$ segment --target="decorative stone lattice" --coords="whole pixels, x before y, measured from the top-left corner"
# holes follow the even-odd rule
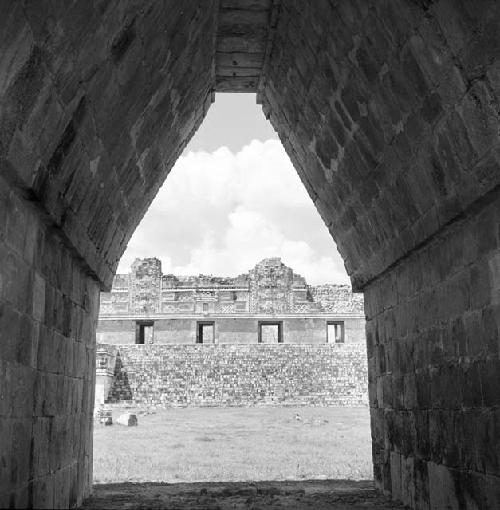
[[[235,278],[217,277],[204,275],[185,277],[162,274],[160,261],[156,258],[135,259],[129,275],[116,275],[111,292],[101,294],[100,314],[109,316],[116,315],[148,315],[154,313],[222,313],[226,314],[255,313],[271,315],[293,313],[363,313],[363,296],[352,294],[352,289],[347,285],[333,285],[309,286],[304,278],[287,266],[278,258],[269,258],[261,261],[250,271]]]

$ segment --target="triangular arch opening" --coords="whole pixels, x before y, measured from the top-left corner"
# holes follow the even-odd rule
[[[142,426],[156,428],[154,448],[135,435],[129,447],[135,450],[134,462],[127,463],[117,442],[123,431],[96,426],[96,445],[102,445],[110,437],[116,453],[96,447],[94,478],[99,482],[120,481],[117,473],[105,472],[111,455],[129,476],[144,481],[198,481],[207,482],[328,478],[371,478],[371,469],[363,306],[361,296],[352,294],[342,262],[329,233],[279,141],[250,94],[221,94],[221,110],[217,109],[218,95],[203,125],[177,161],[130,242],[111,292],[101,295],[101,312],[97,330],[98,356],[110,374],[98,373],[98,392],[102,413],[111,408],[115,418],[126,399],[133,412],[146,413],[155,408],[155,415],[141,414]],[[173,419],[179,428],[169,433],[184,435],[184,442],[168,435],[168,441],[160,441],[167,431],[161,417]],[[252,455],[251,443],[260,442],[267,456]],[[356,440],[343,447],[339,446],[349,427]],[[118,374],[109,369],[117,356],[121,360]],[[140,467],[149,461],[157,467],[147,473]],[[200,462],[182,463],[186,456],[195,456]],[[244,463],[236,451],[246,451]],[[236,431],[245,430],[246,441]],[[300,427],[302,437],[293,439]],[[179,420],[184,415],[189,425]]]

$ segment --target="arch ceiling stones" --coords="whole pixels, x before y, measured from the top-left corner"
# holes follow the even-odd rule
[[[416,508],[467,508],[493,508],[499,502],[499,385],[499,217],[500,5],[493,0],[397,0],[321,0],[307,3],[297,0],[76,1],[5,1],[0,2],[0,296],[3,350],[0,361],[3,397],[0,418],[9,439],[1,455],[13,476],[0,480],[1,501],[17,506],[75,505],[90,491],[92,380],[98,288],[108,288],[125,245],[183,148],[202,121],[217,91],[253,92],[280,137],[314,203],[336,241],[356,290],[365,290],[375,475],[379,487]],[[66,438],[68,448],[55,451],[51,434]]]

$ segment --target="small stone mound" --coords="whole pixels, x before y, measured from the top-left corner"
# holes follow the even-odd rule
[[[116,419],[116,423],[121,425],[130,427],[131,426],[137,426],[138,422],[136,414],[128,413],[128,412],[119,416],[117,420]]]

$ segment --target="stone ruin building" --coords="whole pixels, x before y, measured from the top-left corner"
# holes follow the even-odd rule
[[[101,294],[99,318],[97,329],[97,342],[113,344],[154,344],[225,343],[243,344],[252,343],[360,343],[365,344],[363,299],[361,295],[353,294],[349,286],[333,285],[309,286],[303,277],[295,273],[278,258],[264,259],[247,273],[231,278],[207,276],[183,277],[162,274],[161,263],[157,258],[135,259],[129,274],[117,274],[113,281],[111,292]]]
[[[184,148],[220,92],[252,93],[278,134],[314,204],[336,242],[355,291],[364,293],[374,474],[376,489],[414,509],[495,509],[500,507],[499,409],[500,403],[500,51],[500,3],[494,0],[147,0],[76,1],[71,2],[2,0],[0,10],[0,507],[77,507],[92,491],[92,427],[99,292],[110,290],[117,265],[131,235]]]
[[[264,259],[247,273],[231,278],[207,276],[183,277],[162,274],[160,261],[155,258],[135,259],[129,274],[116,274],[110,293],[101,293],[99,321],[97,327],[96,404],[125,403],[172,406],[311,405],[367,405],[367,369],[363,299],[346,285],[309,286],[306,281],[278,258]]]

